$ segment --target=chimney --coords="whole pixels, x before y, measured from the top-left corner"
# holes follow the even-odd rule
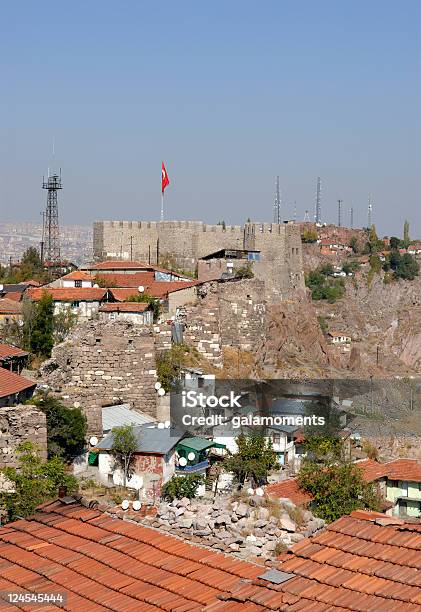
[[[60,486],[58,492],[58,497],[61,499],[67,496],[67,487],[63,485],[64,486]]]

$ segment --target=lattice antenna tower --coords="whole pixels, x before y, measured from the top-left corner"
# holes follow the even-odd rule
[[[372,226],[373,206],[372,203],[371,194],[369,194],[368,199],[368,209],[367,213],[368,227],[370,230]]]
[[[321,224],[321,181],[320,177],[317,177],[316,195],[315,214],[315,220],[317,224]]]
[[[276,179],[275,195],[274,204],[274,223],[280,224],[281,222],[281,202],[280,185],[279,176],[277,176]]]
[[[354,209],[355,208],[351,207],[349,213],[350,211],[350,228],[352,229],[354,226]]]
[[[60,248],[60,235],[58,213],[58,203],[57,192],[62,189],[61,170],[59,175],[48,173],[47,181],[43,179],[42,187],[47,191],[47,202],[44,217],[43,235],[44,247],[44,261],[46,265],[53,270],[57,270],[61,263]]]
[[[343,200],[339,199],[337,200],[338,204],[338,227],[341,227],[342,223],[342,206]]]

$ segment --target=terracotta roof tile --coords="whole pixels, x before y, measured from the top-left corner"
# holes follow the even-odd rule
[[[307,504],[312,500],[311,495],[299,488],[297,481],[293,478],[291,478],[280,482],[268,485],[265,490],[267,495],[279,498],[287,498],[297,505]]]
[[[36,386],[36,382],[32,381],[21,376],[7,369],[0,367],[0,397],[4,397],[16,394]]]
[[[20,302],[14,299],[10,299],[6,297],[4,298],[0,298],[0,314],[4,315],[8,315],[8,314],[12,315],[21,314],[22,310],[22,306]]]
[[[108,290],[103,288],[55,288],[49,287],[47,288],[44,287],[40,288],[35,288],[27,290],[27,294],[30,299],[34,301],[39,301],[46,292],[52,296],[54,301],[61,301],[65,302],[72,301],[100,301],[104,299]]]
[[[7,525],[0,530],[0,580],[14,588],[64,590],[68,595],[67,610],[175,610],[179,612],[191,610],[223,611],[292,610],[318,611],[365,610],[419,610],[421,605],[421,542],[417,524],[399,522],[385,525],[375,523],[381,519],[381,514],[356,512],[354,516],[344,517],[310,539],[305,539],[280,557],[279,569],[293,576],[279,585],[259,578],[264,571],[261,567],[190,544],[153,529],[111,517],[75,504],[67,506],[58,501],[46,505],[32,517]]]
[[[105,303],[99,308],[99,312],[115,312],[138,313],[142,313],[149,308],[149,303],[145,302],[119,302],[115,303]]]
[[[0,359],[5,359],[11,357],[24,357],[28,355],[29,353],[19,348],[9,344],[0,344]]]
[[[93,276],[86,272],[81,270],[75,270],[61,277],[60,276],[60,280],[77,280],[90,281],[94,281],[95,279]]]

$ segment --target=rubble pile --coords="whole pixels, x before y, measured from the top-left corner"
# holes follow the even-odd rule
[[[184,498],[170,502],[161,502],[156,515],[147,519],[151,526],[168,531],[185,539],[208,546],[224,552],[231,553],[242,559],[259,558],[263,561],[274,559],[292,545],[320,530],[324,525],[324,521],[313,516],[311,512],[296,507],[290,500],[284,499],[276,503],[265,498],[254,496],[245,500],[232,498],[196,499],[191,500]]]

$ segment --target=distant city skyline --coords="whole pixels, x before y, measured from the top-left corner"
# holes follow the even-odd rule
[[[40,221],[40,212],[46,207],[41,176],[62,167],[63,189],[59,196],[60,221],[64,224],[90,225],[96,219],[159,220],[161,199],[161,160],[165,162],[171,182],[165,193],[166,219],[193,219],[239,225],[247,219],[272,222],[276,175],[280,176],[283,218],[304,218],[305,210],[314,219],[317,175],[322,179],[322,221],[337,223],[337,199],[342,200],[342,224],[349,225],[349,209],[353,207],[355,228],[367,225],[368,193],[372,193],[373,220],[380,235],[402,234],[404,219],[410,220],[412,237],[421,236],[421,192],[418,179],[420,163],[421,44],[419,38],[421,7],[415,0],[336,3],[332,0],[315,3],[310,0],[252,2],[235,0],[202,5],[187,1],[177,5],[164,0],[157,6],[130,0],[123,5],[109,0],[60,4],[47,0],[41,6],[27,0],[4,4],[0,63],[5,85],[0,102],[0,221]]]

